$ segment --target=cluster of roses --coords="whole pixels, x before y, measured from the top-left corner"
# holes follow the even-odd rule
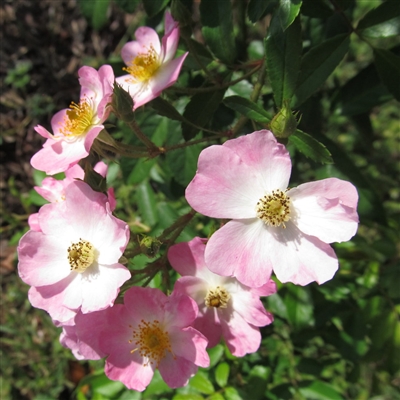
[[[200,155],[196,175],[186,190],[186,199],[195,210],[209,217],[231,220],[214,233],[208,241],[198,238],[169,247],[168,258],[171,265],[180,275],[169,297],[158,289],[133,287],[126,291],[122,303],[114,304],[121,286],[132,275],[119,261],[129,241],[129,225],[112,215],[116,202],[112,188],[106,194],[95,191],[83,181],[84,171],[77,163],[88,155],[110,112],[114,81],[124,87],[134,99],[134,109],[151,100],[176,81],[186,55],[174,59],[179,37],[179,28],[170,15],[166,13],[165,34],[161,43],[154,29],[142,27],[136,31],[136,40],[123,46],[122,53],[129,74],[115,79],[111,66],[104,65],[97,71],[90,67],[79,69],[81,101],[57,113],[51,120],[53,135],[39,125],[35,130],[48,140],[32,159],[32,166],[49,174],[65,172],[64,181],[48,177],[35,190],[50,202],[29,218],[30,230],[22,237],[18,249],[20,278],[30,286],[29,299],[32,305],[47,311],[56,325],[62,327],[61,342],[79,359],[99,359],[107,356],[105,372],[110,379],[122,381],[128,388],[143,391],[150,382],[157,367],[169,387],[183,387],[199,368],[210,365],[206,348],[215,346],[223,337],[232,354],[240,356],[257,351],[261,340],[259,328],[272,322],[274,317],[264,309],[260,297],[276,293],[276,286],[271,277],[273,270],[280,281],[304,285],[314,281],[321,283],[331,279],[338,267],[338,261],[329,243],[349,240],[357,230],[357,191],[350,183],[333,178],[287,188],[292,166],[286,147],[278,143],[271,132],[263,130],[206,148]],[[108,166],[100,161],[93,169],[105,178]]]

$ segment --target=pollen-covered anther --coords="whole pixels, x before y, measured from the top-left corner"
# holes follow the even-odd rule
[[[72,270],[81,273],[85,272],[87,268],[91,266],[95,260],[95,250],[93,246],[90,242],[80,239],[78,243],[74,243],[67,249],[68,253],[68,260]]]
[[[146,357],[149,361],[144,365],[153,364],[158,367],[160,362],[165,356],[167,351],[173,354],[172,351],[168,333],[161,326],[159,321],[155,320],[151,322],[141,320],[137,328],[133,332],[133,339],[128,341],[136,346],[131,352],[132,353],[138,351],[141,357]]]
[[[159,57],[152,44],[147,52],[148,53],[139,54],[134,58],[130,62],[127,67],[122,69],[126,71],[133,77],[127,81],[130,83],[145,82],[151,78],[155,74],[158,69],[160,65]]]
[[[66,115],[60,131],[65,137],[70,137],[79,136],[86,133],[93,124],[94,112],[93,101],[89,98],[85,97],[80,100],[79,104],[72,101],[69,108],[66,112]]]
[[[220,286],[218,286],[213,289],[210,289],[207,294],[205,298],[205,303],[207,307],[212,308],[210,307],[221,308],[226,308],[229,300],[231,296],[230,295],[228,291],[224,288]]]
[[[257,212],[257,217],[261,219],[264,223],[270,226],[277,227],[282,225],[283,228],[285,228],[285,222],[290,221],[290,197],[287,196],[286,193],[279,189],[272,191],[272,194],[266,195],[257,202],[256,210]]]

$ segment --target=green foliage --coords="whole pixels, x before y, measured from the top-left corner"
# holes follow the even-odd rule
[[[400,33],[400,14],[398,4],[396,0],[387,0],[377,7],[368,12],[358,23],[357,30],[363,37],[370,38],[384,38],[399,35]]]
[[[333,163],[332,158],[330,153],[324,145],[316,140],[311,136],[305,133],[300,130],[296,130],[294,134],[289,137],[289,141],[302,153],[306,156],[317,162],[325,164]]]
[[[270,122],[272,118],[270,114],[267,112],[260,106],[252,101],[240,96],[232,96],[226,97],[223,101],[225,105],[252,120],[264,124],[266,124]]]
[[[149,17],[153,17],[161,12],[167,5],[169,1],[170,0],[153,0],[149,1],[143,1],[143,5],[146,12]]]
[[[400,87],[399,83],[400,65],[400,57],[396,55],[392,52],[388,50],[384,49],[378,49],[374,49],[375,64],[379,74],[381,78],[389,92],[393,95],[396,100],[400,101]]]
[[[186,120],[190,121],[199,127],[205,127],[212,117],[217,109],[223,98],[225,90],[219,90],[212,93],[198,93],[193,96],[187,105],[183,114]],[[187,140],[194,138],[200,129],[182,122],[182,131],[183,137]]]
[[[232,8],[229,0],[221,0],[217,2],[213,0],[203,0],[200,4],[200,10],[202,26],[202,31],[205,39],[211,50],[218,59],[230,65],[234,61],[236,54],[234,39],[234,35],[232,19]]]
[[[274,15],[271,22],[265,42],[266,62],[269,80],[273,90],[276,106],[280,108],[285,100],[291,100],[296,88],[296,84],[300,68],[300,60],[302,48],[300,18],[291,24],[289,28],[284,31],[279,16]]]
[[[312,48],[302,57],[299,77],[294,95],[294,107],[298,107],[322,85],[332,73],[339,64],[347,52],[350,42],[349,35],[346,33],[334,37],[325,41],[319,45]]]
[[[283,31],[284,31],[293,23],[295,19],[298,15],[302,4],[302,0],[281,0],[277,12],[278,17]]]

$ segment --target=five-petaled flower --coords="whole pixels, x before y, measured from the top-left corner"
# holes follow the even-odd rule
[[[204,240],[197,237],[187,243],[180,243],[173,246],[169,249],[168,258],[173,268],[182,276],[175,284],[174,291],[188,295],[195,300],[199,308],[199,314],[195,321],[193,326],[207,337],[209,342],[208,347],[213,347],[218,344],[222,336],[232,354],[239,357],[258,350],[261,340],[261,335],[258,328],[272,323],[273,319],[272,315],[265,310],[259,296],[267,296],[276,293],[276,284],[271,279],[263,286],[259,288],[251,288],[241,284],[236,278],[226,277],[214,274],[207,268],[204,258],[205,245]]]
[[[78,72],[81,89],[80,99],[78,103],[72,102],[69,109],[61,110],[54,115],[51,121],[53,135],[40,125],[36,126],[35,130],[42,136],[47,139],[42,149],[31,158],[31,165],[35,168],[51,175],[65,171],[87,156],[95,139],[104,127],[103,123],[108,117],[110,109],[107,105],[111,100],[113,90],[114,76],[111,66],[103,65],[98,71],[88,66],[81,67]]]
[[[24,282],[32,286],[29,292],[29,300],[33,306],[46,310],[52,318],[62,324],[71,320],[80,309],[83,314],[103,309],[112,305],[119,291],[119,287],[130,277],[130,272],[118,262],[129,240],[129,230],[127,224],[112,215],[107,197],[103,194],[94,191],[84,182],[76,181],[69,184],[65,193],[65,202],[45,205],[39,211],[38,221],[41,231],[28,231],[21,239],[18,247],[19,265],[19,275]]]
[[[205,367],[209,366],[209,358],[206,351],[207,339],[199,332],[191,326],[197,315],[198,309],[196,303],[188,296],[174,292],[168,297],[158,289],[137,287],[133,287],[124,294],[124,304],[116,304],[108,309],[87,315],[78,314],[75,320],[76,326],[72,330],[70,347],[80,355],[107,355],[105,370],[106,375],[111,379],[121,381],[130,389],[141,391],[145,389],[152,379],[155,369],[159,369],[161,375],[168,386],[174,388],[186,385],[190,377],[197,372],[198,366]]]
[[[115,79],[125,90],[129,92],[134,101],[134,110],[160,95],[162,91],[175,83],[178,78],[183,63],[188,53],[186,53],[174,59],[179,40],[179,30],[178,23],[174,21],[168,11],[165,16],[165,34],[161,42],[156,32],[151,27],[141,27],[137,29],[135,33],[136,41],[131,41],[125,44],[121,51],[121,56],[127,67],[123,69],[129,73]]]
[[[329,243],[347,241],[356,233],[358,225],[357,205],[358,197],[357,190],[351,183],[334,178],[303,184],[295,188],[288,188],[291,166],[289,153],[284,146],[278,143],[270,131],[264,130],[226,141],[223,145],[214,145],[203,150],[199,157],[197,174],[186,189],[186,199],[195,210],[207,216],[231,220],[213,234],[207,244],[204,259],[211,271],[224,276],[234,276],[246,286],[259,287],[267,283],[273,270],[280,281],[304,285],[314,281],[322,283],[332,278],[338,267],[338,260]]]

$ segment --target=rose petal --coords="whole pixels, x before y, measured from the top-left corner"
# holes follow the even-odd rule
[[[160,374],[169,387],[174,388],[185,386],[188,382],[191,377],[195,375],[198,369],[196,365],[182,357],[177,356],[173,357],[169,352],[162,360],[159,367]]]
[[[205,336],[192,327],[190,326],[183,329],[178,329],[174,328],[169,330],[169,335],[172,352],[175,356],[182,357],[198,366],[205,367],[209,367],[210,360],[206,350],[207,344],[208,342]]]
[[[186,198],[190,205],[197,211],[205,215],[216,218],[235,218],[239,219],[252,218],[256,218],[256,205],[259,199],[263,196],[264,192],[257,177],[253,172],[252,168],[248,167],[232,150],[224,146],[214,145],[203,150],[199,156],[197,173],[186,189]]]
[[[332,248],[315,237],[305,235],[292,224],[286,224],[287,228],[277,232],[275,241],[270,254],[270,258],[274,267],[274,271],[278,279],[283,283],[290,282],[300,285],[306,285],[311,282],[315,281],[321,284],[331,279],[334,275],[338,268],[338,260]]]
[[[189,275],[194,276],[198,275],[199,270],[206,269],[204,257],[205,240],[198,237],[187,243],[187,242],[179,243],[173,246],[171,246],[168,252],[168,259],[174,269],[181,275]]]
[[[248,353],[252,353],[257,351],[261,342],[261,335],[258,328],[246,323],[239,314],[234,314],[227,324],[224,320],[221,320],[222,333],[228,348],[234,356],[241,357]]]
[[[271,235],[263,222],[258,219],[248,219],[250,220],[231,221],[214,233],[207,244],[205,254],[205,258],[208,268],[215,273],[224,276],[235,276],[242,284],[252,287],[258,287],[263,285],[268,282],[272,272],[273,264],[270,258],[270,253],[274,245]]]
[[[262,130],[232,140],[226,141],[223,146],[230,149],[235,152],[238,156],[258,177],[261,181],[262,186],[265,192],[264,194],[269,193],[276,189],[285,190],[287,189],[291,171],[291,162],[289,154],[286,148],[281,144],[277,143],[276,139],[270,131],[266,130]],[[226,164],[224,168],[230,168]]]
[[[288,193],[295,211],[295,222],[299,229],[307,235],[316,236],[325,243],[340,242],[349,240],[356,233],[358,226],[358,216],[356,211],[358,198],[357,192],[355,188],[351,183],[334,178],[330,178],[315,182],[310,182],[290,190]]]

